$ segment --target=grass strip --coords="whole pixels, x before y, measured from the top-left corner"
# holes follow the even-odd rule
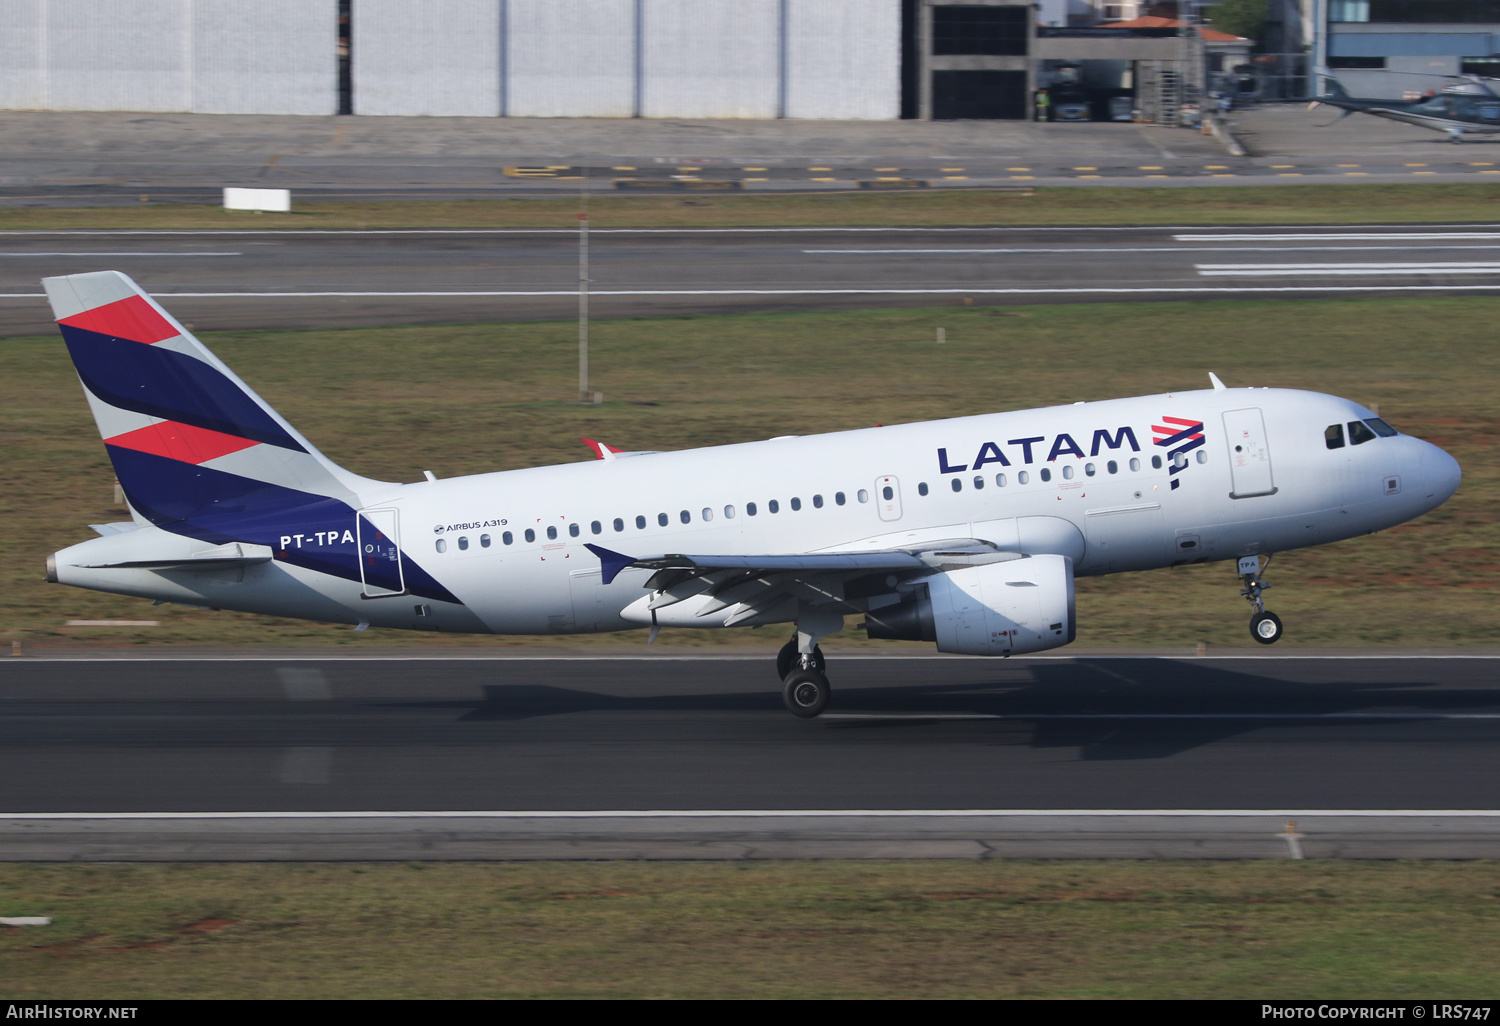
[[[1482,222],[1500,220],[1500,184],[1437,183],[1429,184],[1356,184],[1208,187],[1042,187],[1030,195],[983,189],[950,189],[895,193],[746,194],[667,196],[594,196],[589,199],[590,221],[597,228],[826,227],[869,226],[912,227],[1035,226],[1263,225]],[[0,230],[115,229],[276,229],[573,228],[577,225],[578,197],[521,198],[487,200],[299,202],[291,215],[228,212],[217,206],[145,203],[135,207],[44,208],[0,208]]]
[[[401,864],[0,865],[0,914],[54,916],[52,927],[0,929],[0,977],[11,1001],[55,998],[922,997],[1488,999],[1500,985],[1500,879],[1495,862],[1138,862],[1086,861]]]
[[[1380,534],[1278,556],[1270,599],[1288,627],[1283,646],[1500,645],[1500,604],[1495,601],[1500,545],[1500,417],[1492,395],[1500,364],[1493,337],[1500,299],[1418,297],[976,307],[597,320],[592,326],[592,377],[607,399],[601,407],[576,406],[576,326],[568,322],[206,334],[205,342],[328,455],[359,474],[413,482],[428,468],[441,477],[593,458],[578,439],[596,438],[627,449],[673,449],[1202,387],[1211,369],[1230,384],[1306,388],[1373,403],[1397,428],[1447,447],[1464,466],[1465,483],[1447,505],[1415,522]],[[534,639],[469,638],[340,627],[170,606],[43,583],[43,560],[52,551],[91,537],[85,525],[126,518],[113,499],[113,475],[60,339],[10,339],[0,346],[0,434],[7,456],[0,508],[8,533],[0,558],[0,639],[35,645],[191,643],[237,645],[533,645]],[[1079,646],[1251,645],[1232,562],[1080,581]],[[784,638],[776,631],[664,631],[658,645],[776,647]],[[68,619],[161,619],[160,627],[65,627]],[[554,639],[563,644],[645,644],[637,633]],[[895,650],[901,644],[865,641],[851,630],[829,642]],[[1165,602],[1192,615],[1141,615]]]

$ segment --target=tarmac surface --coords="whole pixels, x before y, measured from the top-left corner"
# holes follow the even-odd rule
[[[608,190],[823,190],[1068,185],[1182,186],[1371,181],[1481,181],[1500,173],[1500,138],[1477,136],[1455,146],[1438,133],[1358,114],[1340,121],[1328,107],[1308,112],[1303,104],[1275,104],[1234,112],[1229,120],[1249,155],[1232,157],[1218,140],[1195,129],[1121,123],[852,121],[319,117],[114,113],[0,112],[0,206],[82,206],[218,201],[222,186],[289,187],[301,199],[453,199]]]
[[[1500,699],[1494,655],[1323,657],[1290,654],[1193,657],[1062,656],[991,661],[953,657],[831,657],[834,702],[823,718],[803,722],[782,710],[770,657],[436,658],[414,655],[359,659],[16,659],[0,663],[0,859],[403,858],[1180,856],[1185,857],[1500,857]]]
[[[785,310],[1254,296],[1493,292],[1500,288],[1500,224],[1458,226],[1364,226],[1356,228],[1102,228],[594,230],[589,237],[590,310],[594,317]],[[578,236],[576,231],[460,230],[420,231],[0,232],[0,336],[51,336],[55,328],[38,281],[47,276],[110,268],[125,271],[195,331],[285,329],[571,318],[578,310]]]

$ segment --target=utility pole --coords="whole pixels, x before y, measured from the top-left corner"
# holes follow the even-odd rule
[[[580,232],[579,239],[579,403],[590,403],[588,364],[588,308],[589,286],[587,187],[587,179],[581,192],[581,209],[578,215]]]

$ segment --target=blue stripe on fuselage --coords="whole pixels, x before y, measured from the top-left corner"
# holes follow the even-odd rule
[[[375,537],[376,529],[344,501],[263,482],[139,451],[108,446],[119,480],[132,506],[153,524],[170,532],[216,544],[243,542],[270,546],[280,561],[354,582],[362,582],[356,536]],[[401,568],[406,590],[420,597],[462,604],[402,549]],[[296,545],[282,543],[286,538],[296,539]]]

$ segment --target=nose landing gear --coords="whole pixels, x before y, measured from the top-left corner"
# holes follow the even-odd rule
[[[1262,580],[1272,558],[1268,555],[1263,565],[1258,556],[1240,557],[1238,568],[1244,585],[1240,593],[1252,604],[1253,612],[1249,626],[1252,638],[1258,643],[1269,645],[1279,640],[1284,632],[1280,618],[1265,609],[1262,592],[1271,585]]]

